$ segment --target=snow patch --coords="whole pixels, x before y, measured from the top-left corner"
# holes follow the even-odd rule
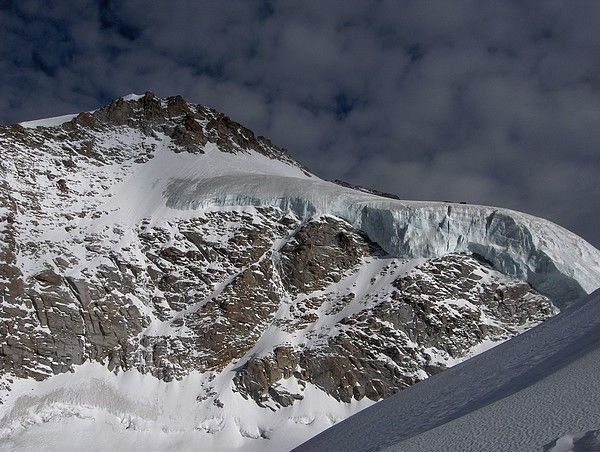
[[[374,403],[368,400],[343,405],[310,384],[305,389],[305,399],[275,412],[261,408],[252,400],[246,400],[231,390],[229,376],[230,369],[217,376],[194,373],[181,380],[167,383],[133,370],[115,375],[99,364],[88,363],[77,367],[74,373],[57,375],[41,382],[16,379],[0,408],[0,450],[21,450],[25,451],[46,450],[97,450],[100,443],[102,450],[171,450],[194,451],[200,447],[206,450],[286,450],[330,426],[332,419],[341,419]],[[210,386],[219,390],[220,407],[214,404],[212,397],[205,400],[197,396],[203,387]]]
[[[23,127],[27,128],[48,127],[54,127],[59,126],[75,118],[79,114],[68,114],[64,115],[55,117],[39,119],[40,120],[29,121],[18,123]]]
[[[122,97],[123,100],[126,101],[136,101],[145,96],[143,95],[141,95],[132,93]]]

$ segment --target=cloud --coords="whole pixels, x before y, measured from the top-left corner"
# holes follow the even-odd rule
[[[323,177],[344,179],[414,199],[459,200],[510,207],[552,219],[600,246],[595,223],[599,213],[600,124],[600,4],[589,1],[401,1],[381,0],[281,2],[241,0],[223,2],[201,1],[60,1],[56,3],[0,1],[0,121],[5,123],[90,109],[122,94],[152,90],[161,95],[181,94],[192,101],[216,107],[283,146]]]

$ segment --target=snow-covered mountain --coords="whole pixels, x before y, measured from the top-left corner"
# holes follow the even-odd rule
[[[160,99],[148,93],[127,96],[95,111],[0,127],[0,399],[0,448],[108,449],[134,446],[149,449],[289,449],[356,412],[534,326],[600,286],[600,252],[579,237],[545,220],[505,209],[449,203],[403,201],[320,179],[275,145],[219,113],[176,97]]]
[[[364,450],[430,451],[449,450],[472,451],[490,450],[523,451],[543,450],[555,452],[600,450],[600,315],[600,291],[596,291],[555,317],[525,333],[363,411],[330,429],[298,448],[303,451],[355,451]]]

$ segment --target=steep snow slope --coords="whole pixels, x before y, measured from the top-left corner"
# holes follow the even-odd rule
[[[511,340],[410,388],[344,421],[299,447],[298,451],[323,450],[357,451],[362,450],[436,451],[441,450],[501,450],[522,451],[541,450],[545,447],[554,447],[558,450],[569,450],[568,445],[584,434],[600,429],[600,291],[596,291],[557,316]],[[599,450],[597,441],[594,448],[580,450]]]
[[[59,126],[71,120],[77,116],[77,114],[68,114],[55,117],[41,119],[37,120],[22,122],[19,125],[26,128],[47,127],[54,127]]]

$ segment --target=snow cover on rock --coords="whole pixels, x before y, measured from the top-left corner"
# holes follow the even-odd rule
[[[600,425],[600,303],[600,291],[596,291],[555,317],[511,340],[389,398],[333,427],[299,447],[298,451],[356,451],[379,450],[420,451],[454,450],[469,451],[492,450],[530,451],[547,448],[555,451],[596,449],[579,449],[573,445],[589,431],[585,441],[598,441],[594,432]]]
[[[600,429],[596,430],[592,430],[576,434],[567,434],[559,438],[548,447],[544,448],[549,452],[583,452],[596,451],[600,450]]]
[[[154,158],[143,165],[115,165],[95,169],[93,178],[122,182],[109,188],[103,205],[111,214],[102,218],[104,223],[132,225],[144,219],[189,216],[208,207],[223,206],[271,206],[291,211],[303,219],[316,214],[332,215],[343,219],[364,232],[388,253],[405,257],[429,258],[451,252],[477,253],[489,261],[500,271],[528,282],[540,292],[550,296],[559,306],[600,287],[600,252],[578,236],[551,222],[522,213],[499,208],[440,202],[419,202],[394,200],[355,190],[322,180],[296,165],[251,151],[231,154],[220,152],[214,143],[209,142],[203,147],[204,154],[174,153],[171,138],[157,133],[147,137],[134,129],[123,129],[112,136],[105,133],[98,138],[107,149],[114,145],[134,149],[141,144],[156,147]],[[59,125],[75,116],[66,116],[24,123],[28,127],[47,127]],[[143,96],[133,94],[123,97],[125,101],[137,101]],[[78,183],[85,182],[85,174],[77,172]]]

